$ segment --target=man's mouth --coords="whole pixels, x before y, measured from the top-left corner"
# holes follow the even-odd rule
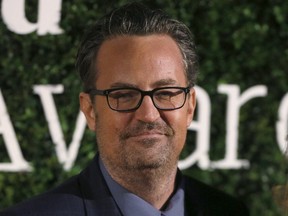
[[[142,123],[134,127],[128,128],[121,134],[121,140],[125,140],[131,138],[148,138],[146,139],[153,138],[158,138],[158,139],[164,136],[171,136],[175,133],[174,132],[171,127],[170,129],[169,127],[157,124],[146,124]]]
[[[127,138],[158,138],[162,136],[166,136],[166,134],[162,132],[156,131],[146,131],[148,132],[143,132],[134,134],[130,134]]]

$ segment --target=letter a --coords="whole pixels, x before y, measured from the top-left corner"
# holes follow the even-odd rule
[[[27,34],[37,30],[38,35],[44,35],[49,33],[52,34],[61,34],[63,31],[59,26],[60,19],[61,15],[60,13],[61,9],[61,0],[40,0],[39,2],[38,19],[38,23],[32,23],[28,21],[25,15],[25,0],[2,0],[2,11],[1,11],[4,22],[10,30],[16,33],[21,34]]]
[[[209,169],[210,167],[209,151],[210,145],[210,128],[211,106],[211,102],[209,96],[205,90],[198,86],[196,86],[195,89],[197,93],[197,101],[198,121],[192,121],[191,125],[189,126],[188,130],[193,130],[197,132],[196,148],[194,152],[193,152],[188,156],[186,158],[179,161],[178,165],[181,170],[186,169],[193,165],[194,163],[198,162],[199,167],[202,169]]]
[[[65,170],[70,170],[72,167],[77,156],[80,145],[81,140],[83,136],[86,126],[86,121],[84,115],[80,111],[76,121],[76,126],[73,135],[72,141],[68,148],[66,145],[63,133],[52,94],[57,94],[62,93],[64,89],[62,84],[59,85],[36,85],[33,87],[34,93],[39,95],[42,103],[46,119],[48,123],[49,130],[52,138],[52,140],[55,145],[56,154],[60,163],[62,164]]]

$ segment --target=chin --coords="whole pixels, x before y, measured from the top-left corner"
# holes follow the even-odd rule
[[[133,158],[126,157],[126,166],[128,169],[132,169],[140,171],[143,170],[155,170],[160,169],[171,166],[171,161],[169,157],[159,157],[159,154],[155,155],[149,156],[149,157],[146,155],[138,155],[138,157],[131,157]],[[178,162],[174,163],[177,164],[177,163]]]

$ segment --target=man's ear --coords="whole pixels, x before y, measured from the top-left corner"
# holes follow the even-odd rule
[[[86,118],[87,123],[90,130],[95,131],[96,127],[95,120],[96,122],[94,109],[93,104],[93,103],[90,98],[90,95],[83,92],[82,91],[79,95],[80,108],[81,110],[84,114]]]
[[[194,88],[192,88],[191,87],[190,92],[187,99],[188,99],[188,103],[187,118],[187,128],[189,127],[193,119],[194,113],[196,106],[196,94]]]

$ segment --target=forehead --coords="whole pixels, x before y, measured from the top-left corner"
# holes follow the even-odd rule
[[[125,81],[130,80],[129,81],[138,83],[142,78],[142,81],[156,82],[160,79],[173,79],[177,81],[178,78],[180,83],[184,77],[185,81],[184,67],[182,55],[176,42],[168,35],[150,35],[148,36],[120,36],[105,41],[101,46],[98,53],[96,61],[97,73],[97,86],[98,82]]]

